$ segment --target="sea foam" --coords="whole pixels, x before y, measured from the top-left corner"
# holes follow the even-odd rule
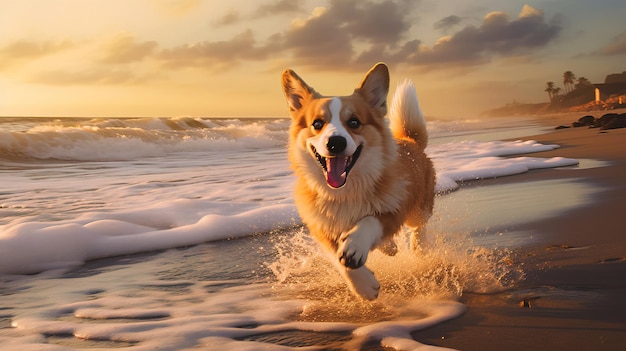
[[[281,183],[281,188],[276,189],[272,186],[263,187],[263,181],[259,179],[254,185],[228,189],[231,202],[224,204],[222,189],[215,189],[213,195],[217,198],[182,199],[146,204],[141,208],[119,210],[115,212],[87,212],[77,217],[58,221],[28,222],[17,220],[0,227],[0,271],[4,273],[32,273],[44,270],[80,264],[91,259],[192,245],[204,242],[232,238],[266,232],[274,229],[294,226],[300,223],[295,207],[289,199],[290,190],[293,180],[290,175],[284,175],[276,183]],[[570,165],[577,164],[572,159],[504,158],[494,156],[482,157],[458,156],[447,158],[439,156],[434,158],[438,174],[438,192],[454,190],[460,181],[507,175],[524,172],[530,169]],[[490,145],[500,150],[513,151],[519,143]],[[276,198],[275,190],[283,194],[273,205],[262,200]],[[245,201],[253,194],[259,201]]]
[[[344,281],[301,225],[291,194],[295,181],[286,158],[288,119],[260,121],[214,120],[193,118],[149,119],[38,120],[2,121],[7,128],[0,130],[0,212],[0,273],[4,303],[0,339],[3,349],[23,350],[122,347],[133,350],[178,349],[286,350],[301,347],[311,350],[338,347],[358,349],[369,343],[406,351],[433,348],[415,341],[410,333],[460,315],[466,308],[456,300],[463,292],[490,293],[505,290],[523,278],[524,272],[510,263],[511,253],[507,248],[492,249],[475,244],[467,232],[451,230],[450,217],[437,215],[447,196],[464,182],[525,172],[532,169],[576,165],[576,159],[527,157],[519,155],[559,148],[529,140],[493,142],[504,135],[501,128],[483,132],[480,121],[430,122],[431,143],[427,150],[437,169],[438,202],[418,255],[408,250],[407,233],[400,235],[398,255],[389,258],[374,250],[367,262],[383,286],[378,300],[372,302],[353,299]],[[156,250],[148,255],[119,256]],[[91,261],[103,257],[115,257],[104,261]]]
[[[291,196],[294,180],[285,153],[288,120],[251,121],[229,120],[181,119],[145,119],[72,121],[56,120],[46,124],[30,126],[25,130],[7,129],[0,141],[0,150],[13,156],[3,166],[4,195],[0,200],[0,207],[5,215],[0,228],[0,273],[21,274],[77,265],[91,259],[198,244],[204,242],[251,235],[301,224]],[[433,141],[427,150],[437,169],[437,192],[444,193],[458,188],[460,182],[522,173],[532,169],[577,165],[576,160],[557,157],[547,158],[512,156],[555,149],[558,145],[544,145],[531,140],[509,141],[490,141],[468,140],[442,142],[437,133],[447,134],[441,124],[431,124]]]

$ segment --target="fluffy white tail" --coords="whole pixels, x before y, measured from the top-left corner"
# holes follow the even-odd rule
[[[388,114],[390,121],[390,125],[393,135],[397,139],[412,139],[423,149],[427,146],[428,136],[425,119],[420,108],[414,84],[408,79],[399,84],[392,99],[390,110]]]

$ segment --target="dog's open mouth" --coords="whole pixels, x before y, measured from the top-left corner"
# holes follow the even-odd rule
[[[359,157],[362,149],[362,145],[359,145],[353,155],[346,157],[324,157],[319,154],[314,146],[311,144],[311,148],[315,156],[323,169],[326,179],[328,185],[333,188],[339,188],[345,185],[349,173]]]

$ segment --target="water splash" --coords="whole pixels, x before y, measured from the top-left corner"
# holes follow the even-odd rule
[[[305,321],[372,323],[406,318],[417,319],[424,318],[427,314],[422,306],[429,301],[456,300],[465,292],[492,293],[508,289],[523,279],[524,273],[521,268],[513,264],[512,253],[509,249],[490,249],[473,245],[469,235],[430,232],[414,253],[409,247],[408,230],[400,234],[398,253],[392,257],[386,256],[376,250],[370,254],[367,265],[375,274],[381,285],[381,291],[378,299],[370,302],[354,297],[350,292],[343,278],[327,259],[320,246],[309,237],[305,229],[301,228],[293,233],[293,237],[284,237],[275,243],[278,253],[276,260],[267,264],[276,279],[273,288],[276,294],[289,298],[297,298],[309,301],[299,319]]]

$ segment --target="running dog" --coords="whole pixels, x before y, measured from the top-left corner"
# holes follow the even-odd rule
[[[282,76],[282,85],[292,121],[289,133],[288,157],[297,178],[294,197],[300,216],[312,235],[334,256],[352,291],[367,300],[377,299],[380,286],[374,275],[365,265],[370,251],[377,248],[389,255],[394,255],[398,250],[393,238],[405,224],[417,235],[431,216],[434,200],[435,172],[431,161],[424,152],[428,138],[425,120],[419,106],[414,86],[408,79],[397,87],[387,118],[387,97],[389,89],[389,72],[385,63],[377,63],[365,76],[350,96],[323,96],[310,86],[292,70],[286,70]]]

